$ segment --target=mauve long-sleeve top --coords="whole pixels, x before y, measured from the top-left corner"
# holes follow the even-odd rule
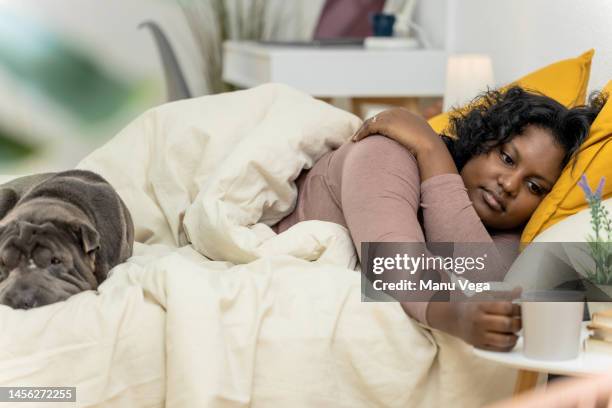
[[[452,242],[501,243],[514,249],[502,253],[503,273],[518,254],[519,233],[515,231],[499,233],[489,232],[482,223],[470,201],[462,178],[456,174],[446,174],[435,176],[421,183],[416,159],[408,150],[394,140],[381,136],[371,136],[357,143],[347,143],[323,156],[310,170],[304,171],[296,181],[298,188],[298,196],[295,210],[274,227],[279,234],[298,222],[308,220],[318,220],[334,222],[348,228],[361,261],[361,242]],[[406,308],[411,317],[426,324],[427,302],[410,302]]]

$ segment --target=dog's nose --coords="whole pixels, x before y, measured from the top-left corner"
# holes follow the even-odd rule
[[[36,298],[36,292],[35,288],[28,287],[21,290],[13,292],[11,296],[6,296],[6,304],[14,309],[24,309],[26,310],[35,307],[37,303]]]
[[[16,309],[23,309],[25,310],[30,309],[36,306],[36,301],[34,297],[35,296],[29,296],[22,298],[17,301],[14,307]]]

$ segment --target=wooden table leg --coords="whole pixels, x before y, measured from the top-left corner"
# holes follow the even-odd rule
[[[521,369],[518,373],[515,385],[514,394],[515,395],[534,389],[537,384],[538,378],[540,373],[533,371]]]

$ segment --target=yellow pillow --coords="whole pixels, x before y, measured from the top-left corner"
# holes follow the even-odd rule
[[[584,171],[587,175],[588,179],[593,187],[598,183],[600,176],[606,176],[609,181],[605,186],[603,194],[605,198],[612,197],[612,166],[606,165],[612,158],[612,144],[606,144],[611,140],[612,126],[612,102],[608,102],[594,123],[589,136],[583,145],[575,169],[571,172],[571,163],[563,171],[553,189],[537,208],[524,230],[520,241],[526,243],[531,242],[538,233],[567,217],[574,214],[587,206],[581,189],[576,184]],[[577,57],[560,61],[535,71],[506,86],[518,85],[524,88],[538,91],[569,107],[584,104],[590,75],[591,61],[594,53],[592,49]],[[436,132],[441,133],[449,126],[449,113],[443,113],[430,119],[429,123]],[[606,87],[606,91],[612,95],[612,81]],[[458,109],[470,109],[468,105]]]
[[[524,230],[521,238],[522,242],[527,243],[532,241],[536,235],[565,218],[574,214],[587,207],[583,192],[577,184],[582,174],[585,173],[590,186],[594,189],[603,175],[607,180],[602,193],[602,198],[606,199],[612,197],[612,141],[612,81],[610,81],[603,90],[611,96],[593,123],[590,130],[589,135],[581,147],[574,168],[571,163],[565,168],[551,191],[540,204],[531,218]],[[577,240],[585,237],[576,237]]]
[[[509,86],[518,85],[524,88],[538,91],[558,101],[564,105],[569,107],[577,105],[584,104],[586,97],[586,93],[590,74],[591,62],[594,52],[592,49],[577,57],[564,60],[562,60],[535,71],[508,85]],[[432,118],[428,121],[431,127],[439,134],[449,126],[449,113],[443,113]]]

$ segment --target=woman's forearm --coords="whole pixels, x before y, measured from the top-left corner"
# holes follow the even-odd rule
[[[428,324],[431,327],[453,335],[458,336],[459,332],[457,323],[459,318],[457,308],[455,303],[445,302],[437,302],[433,301],[428,304],[426,311],[426,316]]]
[[[430,138],[430,143],[423,144],[415,152],[420,174],[421,182],[438,175],[445,174],[458,174],[458,171],[453,159],[445,144],[440,137],[436,135],[434,138]]]

